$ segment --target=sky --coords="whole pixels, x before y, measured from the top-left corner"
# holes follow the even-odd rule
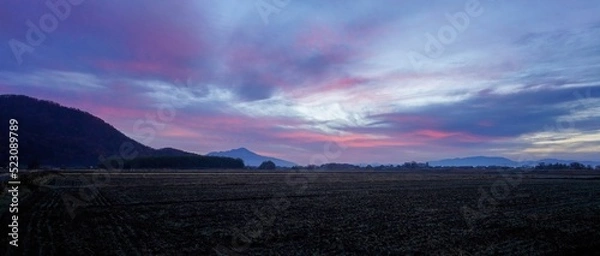
[[[242,147],[263,154],[305,164],[328,162],[368,163],[397,163],[479,155],[502,156],[517,160],[552,158],[595,161],[600,155],[600,7],[599,1],[419,0],[397,1],[347,0],[216,0],[212,1],[106,0],[57,0],[39,1],[5,0],[0,9],[0,94],[23,94],[83,110],[101,118],[127,135],[154,148],[171,147],[202,154]]]

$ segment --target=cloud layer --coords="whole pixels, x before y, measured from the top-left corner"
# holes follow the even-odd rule
[[[391,163],[473,155],[499,155],[519,159],[554,157],[581,159],[597,158],[600,151],[600,17],[600,8],[595,1],[574,1],[566,9],[563,1],[436,1],[424,4],[420,1],[272,1],[141,1],[53,0],[34,3],[9,0],[0,11],[0,58],[0,92],[30,95],[85,110],[106,120],[125,133],[154,147],[174,147],[200,153],[244,146],[256,151],[304,164],[327,151],[333,141],[345,150],[327,160],[338,162],[374,162]],[[151,127],[156,134],[150,138],[142,131]]]

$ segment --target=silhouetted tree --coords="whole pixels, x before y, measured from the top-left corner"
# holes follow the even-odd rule
[[[405,162],[403,165],[404,168],[417,168],[418,166],[418,164],[414,161],[410,161],[412,162]]]
[[[545,169],[546,167],[546,166],[545,162],[542,162],[538,163],[535,167],[535,169]]]
[[[270,161],[266,161],[262,162],[258,168],[258,169],[265,170],[272,170],[276,168],[276,167],[275,163],[269,160]]]
[[[351,164],[339,163],[329,163],[321,165],[323,166],[320,167],[327,170],[346,170],[357,169],[360,167]]]
[[[535,169],[552,170],[580,170],[591,169],[591,166],[587,166],[581,163],[577,162],[573,162],[569,164],[560,163],[548,164],[542,162],[535,166]]]
[[[570,169],[574,169],[578,170],[585,169],[585,165],[582,164],[578,162],[572,162],[571,164],[570,162],[570,166],[569,164]]]

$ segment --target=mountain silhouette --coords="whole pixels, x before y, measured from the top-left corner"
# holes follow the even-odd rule
[[[9,120],[14,119],[18,121],[18,131],[19,161],[22,168],[30,164],[36,163],[42,166],[65,167],[86,167],[99,165],[99,156],[107,157],[120,155],[121,147],[131,148],[141,156],[188,156],[194,154],[175,149],[167,148],[157,150],[142,144],[128,137],[103,120],[88,113],[74,108],[65,107],[53,102],[20,95],[0,95],[0,154],[0,166],[7,166],[9,147],[7,143],[8,139]]]
[[[472,157],[458,158],[446,159],[435,161],[430,161],[429,164],[431,166],[503,166],[514,167],[519,165],[519,163],[503,157],[478,156],[474,156]]]
[[[466,166],[497,166],[512,167],[531,166],[535,166],[540,163],[553,164],[569,164],[573,162],[577,162],[581,163],[585,165],[589,165],[593,166],[600,165],[600,162],[594,161],[582,161],[570,160],[550,159],[546,159],[531,161],[514,161],[507,158],[502,157],[488,156],[474,156],[472,157],[458,158],[446,159],[434,161],[430,161],[429,164],[431,166],[449,166],[453,167]]]
[[[239,148],[226,151],[211,152],[206,155],[211,156],[221,156],[225,157],[238,158],[242,159],[247,166],[253,166],[257,167],[264,161],[270,161],[274,162],[276,166],[283,167],[292,167],[298,165],[294,163],[289,161],[288,161],[271,157],[259,155],[243,147]]]

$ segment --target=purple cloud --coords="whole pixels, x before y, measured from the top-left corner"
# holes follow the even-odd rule
[[[593,1],[578,1],[566,9],[561,1],[530,2],[478,1],[482,14],[471,17],[465,26],[455,31],[454,40],[444,41],[441,56],[425,56],[429,35],[439,37],[439,31],[457,26],[447,17],[465,11],[466,2],[435,1],[425,5],[419,1],[293,1],[269,15],[267,24],[252,1],[142,1],[52,0],[33,3],[9,0],[0,11],[0,58],[0,93],[17,93],[51,100],[87,111],[104,119],[134,138],[136,122],[155,115],[162,106],[169,105],[175,114],[148,144],[155,147],[170,146],[201,153],[245,146],[260,152],[277,152],[279,157],[305,164],[330,141],[348,146],[336,161],[356,162],[421,160],[486,153],[507,156],[527,152],[545,156],[540,144],[553,143],[553,156],[568,155],[572,158],[587,158],[597,147],[588,145],[600,134],[598,89],[600,82],[596,64],[600,61],[599,6]],[[413,51],[425,55],[422,67],[416,67],[406,56]],[[577,143],[583,143],[579,155],[570,153]],[[571,129],[557,129],[567,125]]]

